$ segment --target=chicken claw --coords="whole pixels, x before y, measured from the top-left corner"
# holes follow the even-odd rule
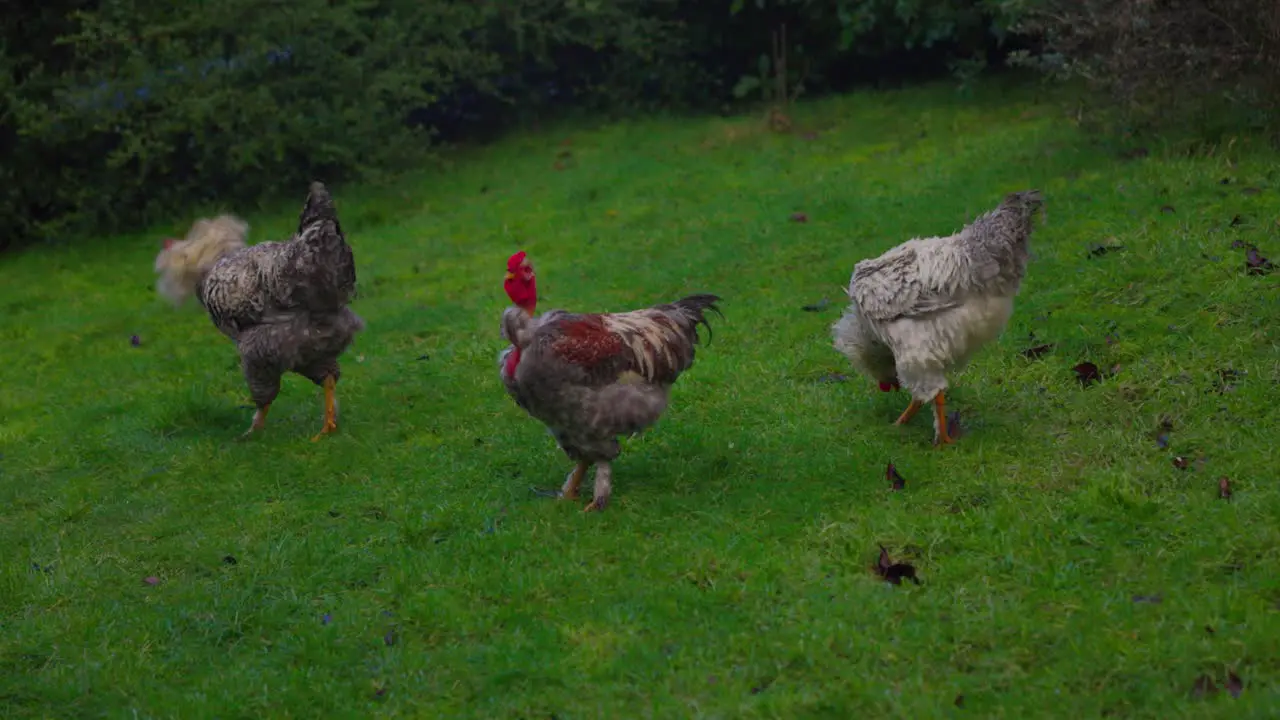
[[[337,431],[335,400],[335,393],[336,381],[333,376],[327,376],[324,381],[323,385],[324,391],[324,420],[323,425],[319,433],[312,438],[312,442],[319,441],[323,436],[331,433]]]
[[[559,497],[563,499],[577,499],[579,496],[579,487],[589,464],[580,461],[571,472],[567,475],[566,480],[560,492]]]
[[[270,407],[269,403],[257,409],[253,417],[250,428],[243,433],[239,438],[246,439],[250,437],[255,433],[264,430],[265,426],[266,417]]]
[[[601,511],[605,509],[609,502],[611,495],[611,465],[605,461],[597,464],[594,486],[593,500],[583,508],[583,512]]]
[[[936,418],[935,423],[936,432],[934,445],[938,447],[955,443],[955,439],[950,436],[947,431],[947,422],[945,408],[945,400],[943,392],[939,392],[934,400]]]
[[[904,425],[910,421],[917,413],[924,404],[913,398],[910,402],[908,406],[895,422],[896,425]]]

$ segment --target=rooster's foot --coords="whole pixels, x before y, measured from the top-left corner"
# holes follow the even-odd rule
[[[611,464],[607,462],[602,462],[597,464],[594,484],[593,501],[583,508],[583,512],[603,511],[607,506],[611,496]]]

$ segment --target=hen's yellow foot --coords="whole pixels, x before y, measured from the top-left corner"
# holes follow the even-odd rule
[[[242,439],[250,437],[256,432],[262,431],[265,427],[266,416],[271,404],[268,404],[258,409],[257,409],[253,417],[251,427],[240,436]]]
[[[320,440],[324,435],[331,434],[337,430],[336,417],[335,394],[336,380],[333,376],[329,376],[324,379],[323,385],[324,393],[324,422],[322,428],[318,434],[312,438],[313,442]]]
[[[577,499],[579,496],[579,488],[588,466],[586,462],[579,462],[567,477],[560,494],[561,499]]]
[[[924,404],[913,398],[908,406],[895,422],[896,425],[904,425],[914,417]]]
[[[955,439],[950,436],[947,431],[947,422],[945,408],[945,400],[943,392],[939,392],[934,400],[937,432],[934,443],[936,447],[953,444],[955,443]]]
[[[311,442],[316,442],[326,435],[331,434],[338,430],[336,423],[327,420],[318,434],[311,438]]]

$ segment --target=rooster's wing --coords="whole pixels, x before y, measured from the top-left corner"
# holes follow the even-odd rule
[[[706,324],[705,310],[715,310],[715,295],[694,295],[673,303],[625,313],[607,314],[563,314],[544,318],[537,331],[535,341],[542,350],[559,361],[578,369],[590,385],[606,385],[630,378],[654,384],[672,384],[682,372],[692,367],[698,338],[697,324]]]

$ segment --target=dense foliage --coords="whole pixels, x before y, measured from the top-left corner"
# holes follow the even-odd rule
[[[1124,0],[1112,14],[1105,3],[1056,0],[731,0],[692,3],[675,0],[298,0],[286,4],[215,0],[195,6],[127,0],[57,0],[47,4],[21,3],[0,32],[0,181],[11,189],[0,201],[4,245],[16,239],[108,232],[209,203],[242,209],[321,177],[331,183],[397,169],[420,159],[438,135],[450,140],[479,138],[523,115],[574,106],[625,108],[664,106],[703,108],[847,88],[851,83],[892,81],[952,71],[965,79],[1014,48],[1048,67],[1097,78],[1127,97],[1188,79],[1211,83],[1235,77],[1260,48],[1275,68],[1279,9],[1261,0],[1183,0],[1157,5],[1143,0]],[[1163,84],[1146,82],[1165,68],[1178,69]],[[1275,85],[1250,85],[1258,98]],[[1039,40],[1044,47],[1019,45],[1021,37]],[[1183,4],[1199,11],[1181,18]]]
[[[1040,67],[1056,76],[1082,78],[1110,95],[1130,128],[1149,127],[1172,118],[1191,121],[1199,132],[1212,132],[1224,109],[1247,112],[1247,122],[1257,127],[1275,127],[1276,111],[1280,101],[1280,3],[1268,0],[1037,0],[1020,13],[1019,30],[1042,41],[1039,53],[1020,52],[1013,60]]]
[[[463,139],[551,105],[715,107],[734,98],[752,100],[750,77],[775,74],[768,64],[771,33],[786,24],[794,87],[826,89],[860,78],[944,69],[950,56],[984,53],[992,38],[988,1],[846,0],[760,0],[684,3],[673,0],[523,0],[479,3],[468,0],[309,0],[267,5],[246,0],[215,0],[197,6],[117,0],[60,0],[23,9],[5,27],[0,86],[0,148],[7,159],[0,177],[12,190],[0,203],[7,239],[115,230],[203,201],[242,207],[320,176],[332,182],[395,168],[420,157],[436,133]]]

